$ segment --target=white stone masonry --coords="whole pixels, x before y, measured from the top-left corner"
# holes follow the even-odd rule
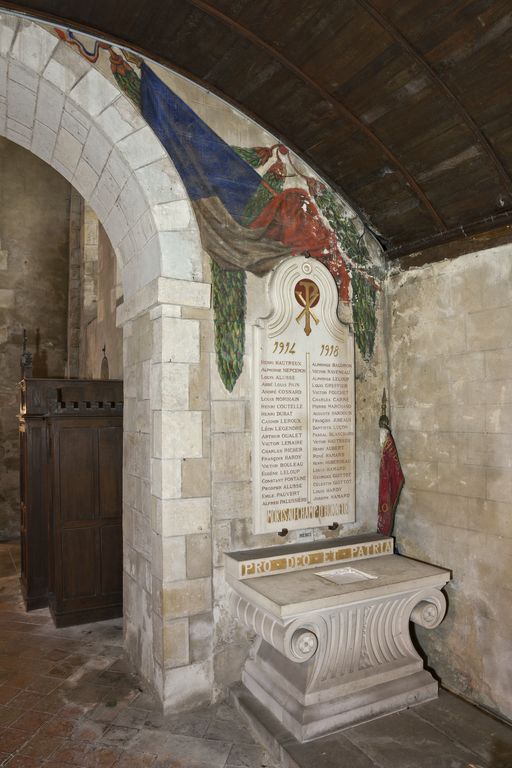
[[[117,255],[125,300],[118,311],[118,323],[123,326],[125,405],[124,440],[124,601],[126,646],[138,669],[159,694],[166,708],[174,709],[210,700],[213,688],[211,667],[205,643],[191,651],[191,636],[197,637],[206,625],[211,632],[210,484],[197,485],[191,494],[188,463],[204,462],[210,448],[205,433],[205,414],[194,398],[195,372],[201,358],[200,320],[183,316],[183,311],[209,311],[211,286],[202,284],[201,247],[195,218],[184,187],[166,152],[138,111],[116,86],[68,45],[37,24],[4,13],[0,15],[0,133],[45,160],[74,186],[99,218]]]

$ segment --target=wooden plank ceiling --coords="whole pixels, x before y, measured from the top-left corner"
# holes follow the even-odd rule
[[[0,5],[104,36],[164,63],[213,90],[254,117],[288,143],[349,199],[381,241],[391,260],[429,247],[435,252],[442,243],[484,233],[503,232],[512,222],[512,8],[510,0],[255,0],[87,0],[33,0],[15,3],[0,0]]]

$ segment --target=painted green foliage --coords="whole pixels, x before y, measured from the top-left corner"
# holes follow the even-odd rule
[[[376,282],[367,278],[372,277],[371,261],[363,236],[358,233],[352,219],[347,218],[345,210],[335,194],[322,185],[315,199],[321,212],[336,234],[341,248],[349,260],[348,268],[351,276],[353,324],[356,344],[365,360],[370,360],[374,351],[377,324],[376,311]],[[228,391],[232,390],[243,368],[244,342],[244,328],[246,312],[246,277],[243,271],[221,269],[212,259],[212,275],[215,321],[215,340],[218,371]],[[262,184],[244,211],[243,220],[246,225],[256,218],[275,193],[283,191],[286,169],[281,160],[276,160],[262,177]],[[235,148],[240,155],[255,168],[267,163],[271,152],[265,148]],[[351,269],[350,262],[355,265]]]
[[[113,75],[121,89],[132,101],[136,106],[140,108],[140,79],[131,68],[126,67],[122,68],[118,67],[117,69],[112,68],[113,70]]]
[[[262,176],[262,182],[257,191],[245,209],[243,215],[242,223],[247,226],[256,218],[271,200],[274,194],[278,194],[283,191],[286,174],[286,168],[283,162],[278,158]],[[266,148],[258,147],[250,150],[238,147],[232,147],[242,158],[247,160],[249,151],[255,152],[250,163],[254,167],[259,167],[264,164],[270,159],[274,148]]]
[[[331,255],[325,262],[337,282],[341,296],[349,294],[349,283],[352,289],[353,322],[356,342],[364,358],[369,361],[374,351],[376,328],[376,292],[378,285],[363,237],[359,235],[352,220],[348,218],[341,202],[329,188],[300,172],[293,163],[286,146],[278,143],[271,146],[241,147],[231,148],[255,170],[271,164],[261,178],[261,183],[243,211],[240,223],[247,228],[275,197],[285,193],[285,179],[290,175],[305,181],[321,213],[336,236],[339,247],[334,248]],[[245,338],[246,296],[246,273],[241,269],[226,270],[212,260],[212,279],[215,334],[215,345],[219,374],[228,391],[232,391],[243,369]],[[56,30],[59,36],[78,49],[80,53],[92,63],[96,62],[101,50],[107,50],[112,73],[120,88],[137,107],[141,106],[141,77],[130,65],[129,60],[138,67],[141,62],[127,52],[117,53],[109,44],[96,41],[91,51],[70,31]]]
[[[227,390],[231,392],[242,371],[245,346],[246,290],[246,273],[242,270],[229,270],[220,268],[212,258],[212,284],[217,365],[220,376]],[[277,160],[262,177],[263,182],[243,212],[243,223],[247,225],[256,218],[272,197],[269,187],[276,192],[282,191],[284,185],[285,167],[281,161]],[[254,167],[259,167],[267,162],[273,152],[266,148],[245,148],[233,147],[237,153]]]
[[[368,360],[373,356],[377,324],[376,311],[376,288],[360,273],[353,268],[351,272],[352,292],[352,304],[354,331],[356,343],[364,359]],[[352,220],[347,218],[345,211],[334,193],[328,189],[324,189],[315,199],[320,209],[336,234],[342,249],[354,263],[364,268],[370,274],[369,267],[371,263],[368,252],[363,236],[358,234]]]
[[[242,270],[227,270],[218,266],[215,261],[211,260],[212,276],[212,285],[215,332],[215,347],[218,371],[221,378],[227,390],[232,391],[243,369],[243,360],[245,344],[246,286],[246,273]]]

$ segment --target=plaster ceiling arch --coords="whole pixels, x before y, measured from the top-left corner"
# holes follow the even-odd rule
[[[38,156],[66,178],[94,210],[108,235],[117,257],[126,301],[160,277],[194,281],[201,280],[201,246],[195,215],[180,177],[165,150],[147,123],[126,97],[100,72],[71,48],[40,26],[8,14],[0,14],[0,134]]]

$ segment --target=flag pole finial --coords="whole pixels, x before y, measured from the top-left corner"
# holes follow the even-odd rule
[[[383,391],[381,405],[381,415],[379,421],[379,427],[382,428],[390,429],[390,423],[387,414],[387,403],[386,390],[384,387]]]

